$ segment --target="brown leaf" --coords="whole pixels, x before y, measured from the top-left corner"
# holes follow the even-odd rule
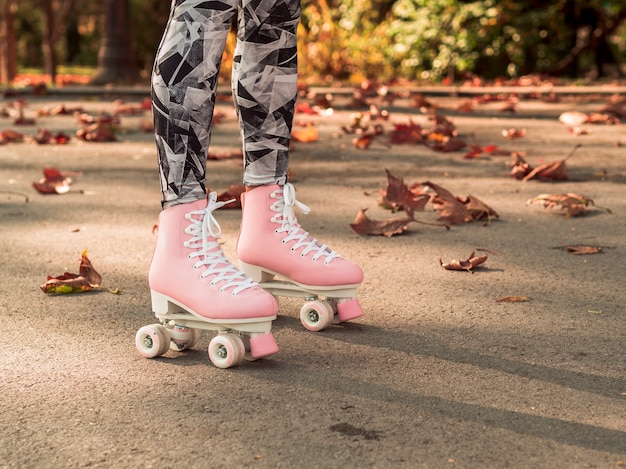
[[[91,262],[88,257],[88,253],[86,249],[81,255],[81,260],[79,268],[79,275],[85,278],[93,288],[99,286],[102,282],[102,278],[100,274],[95,270]]]
[[[474,220],[480,220],[487,219],[489,220],[493,218],[498,219],[499,217],[498,213],[479,199],[471,194],[467,196],[457,196],[457,198],[460,202],[464,204],[467,210],[471,215]]]
[[[415,192],[411,191],[401,178],[394,176],[389,170],[385,169],[387,176],[387,187],[383,197],[383,204],[391,207],[397,210],[404,210],[409,217],[413,218],[415,211],[423,211],[425,206],[430,198],[427,194],[417,191]]]
[[[0,132],[0,144],[9,143],[20,142],[24,142],[24,136],[22,133],[9,129]]]
[[[79,268],[79,274],[66,272],[59,276],[55,277],[48,276],[46,282],[40,286],[41,290],[45,293],[52,294],[58,294],[77,293],[89,291],[99,288],[102,280],[101,275],[94,269],[92,264],[87,255],[86,249],[81,256],[81,262]]]
[[[225,191],[217,195],[217,202],[226,202],[234,199],[234,201],[223,206],[224,209],[237,209],[242,207],[241,202],[241,197],[242,193],[244,193],[246,189],[244,183],[237,183],[239,184],[232,185]],[[206,191],[210,193],[210,190]]]
[[[404,218],[394,218],[380,221],[369,219],[365,213],[367,209],[361,209],[355,219],[354,223],[350,224],[351,228],[357,233],[361,235],[382,235],[386,237],[404,233],[408,229],[408,224],[414,221],[413,219],[408,217]]]
[[[457,137],[453,137],[445,136],[441,141],[433,144],[429,145],[432,149],[436,151],[447,152],[451,152],[461,150],[467,146],[466,142]]]
[[[603,252],[603,246],[577,245],[564,245],[563,249],[575,255],[597,254]]]
[[[448,263],[444,263],[440,258],[440,264],[443,268],[447,270],[462,271],[471,271],[475,268],[483,264],[487,261],[488,257],[487,255],[475,256],[473,251],[467,260],[453,260]]]
[[[525,296],[508,296],[496,300],[496,302],[501,303],[513,303],[524,302],[532,300],[532,298]]]
[[[472,216],[463,203],[462,203],[451,193],[442,187],[428,181],[421,184],[427,187],[429,187],[435,191],[436,195],[431,197],[431,201],[438,212],[440,216],[437,220],[451,224],[458,224],[472,221]]]
[[[545,163],[529,172],[521,181],[525,182],[536,177],[536,178],[545,180],[560,181],[568,179],[568,173],[566,164],[566,160],[572,156],[576,150],[582,146],[581,144],[577,144],[567,156],[561,160],[558,161]]]
[[[394,129],[390,135],[390,142],[394,144],[421,143],[423,142],[422,131],[422,127],[410,119],[408,124],[394,124]]]
[[[568,193],[566,194],[541,194],[531,199],[526,203],[531,204],[539,204],[548,209],[559,208],[565,211],[568,217],[578,216],[587,212],[587,207],[590,205],[595,205],[593,200],[573,193]],[[609,209],[604,209],[610,213],[611,213]]]
[[[32,182],[32,187],[42,194],[63,194],[69,192],[72,180],[65,174],[61,173],[58,169],[50,167],[45,167],[43,171],[45,177],[36,182]]]
[[[510,174],[517,179],[523,179],[533,170],[530,164],[526,162],[522,155],[518,152],[516,152],[511,155],[514,159],[512,165],[512,169]]]

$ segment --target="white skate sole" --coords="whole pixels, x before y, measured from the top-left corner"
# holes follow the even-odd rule
[[[274,354],[278,351],[278,347],[271,333],[271,325],[276,316],[241,319],[213,319],[204,317],[166,295],[151,290],[153,312],[160,323],[142,327],[137,332],[135,341],[138,352],[145,358],[153,358],[163,355],[170,349],[179,352],[194,347],[198,341],[201,329],[216,332],[216,336],[210,341],[208,352],[211,362],[219,368],[228,368],[242,363],[245,359],[254,360]]]
[[[287,279],[281,279],[278,273],[240,261],[239,268],[254,280],[264,289],[276,297],[302,298],[306,300],[300,312],[300,319],[303,326],[308,330],[316,332],[325,329],[331,325],[349,321],[362,316],[363,312],[357,298],[357,288],[361,284],[333,286],[314,286],[301,284]]]

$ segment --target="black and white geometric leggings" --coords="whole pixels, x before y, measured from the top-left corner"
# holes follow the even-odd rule
[[[244,166],[243,182],[249,186],[287,182],[289,147],[297,90],[297,54],[296,31],[300,16],[300,0],[173,0],[170,17],[156,55],[152,76],[152,102],[164,208],[181,203],[195,201],[205,197],[207,158],[220,64],[231,24],[237,15],[237,41],[233,63],[232,90],[243,142]]]

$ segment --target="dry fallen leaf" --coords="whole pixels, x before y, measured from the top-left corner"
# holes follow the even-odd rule
[[[81,174],[76,172],[68,173],[69,172],[63,173],[56,168],[48,167],[43,168],[44,177],[37,182],[32,182],[32,187],[42,194],[64,194],[69,192],[72,181],[71,176],[75,176]]]
[[[560,181],[569,179],[566,163],[566,160],[572,156],[576,150],[582,146],[581,144],[577,144],[566,157],[558,161],[545,163],[530,171],[522,180],[524,182],[534,178],[545,180]]]
[[[485,219],[489,220],[494,219],[499,219],[498,213],[479,199],[471,194],[467,196],[457,196],[457,200],[464,204],[467,210],[471,215],[474,220],[481,220]]]
[[[400,218],[394,218],[380,221],[369,219],[365,213],[367,209],[361,209],[355,219],[354,223],[350,224],[351,228],[357,233],[361,235],[382,235],[386,237],[404,233],[408,229],[408,224],[416,220],[408,217]]]
[[[472,221],[472,216],[463,203],[458,200],[452,193],[440,186],[428,181],[421,184],[425,186],[429,187],[435,191],[436,195],[431,197],[431,201],[440,215],[438,219],[440,221],[451,224],[458,224]]]
[[[443,268],[447,270],[460,271],[471,271],[475,268],[483,264],[487,261],[488,257],[487,255],[476,256],[473,251],[466,260],[453,260],[448,263],[444,263],[440,257],[440,264]]]
[[[501,303],[513,303],[524,302],[532,300],[532,298],[525,296],[508,296],[496,300],[496,302]]]
[[[579,216],[586,213],[590,205],[595,206],[594,200],[572,193],[568,193],[566,194],[542,194],[528,200],[526,204],[539,204],[548,209],[559,208],[565,211],[567,217]],[[612,213],[611,210],[603,207],[597,207],[604,210],[608,213]]]
[[[60,276],[54,277],[48,276],[46,282],[40,286],[41,290],[45,293],[51,294],[52,293],[56,294],[79,293],[99,289],[102,282],[102,277],[94,268],[87,255],[86,249],[82,254],[79,269],[79,274],[75,274],[66,272]]]
[[[233,201],[223,206],[223,209],[238,209],[242,207],[241,202],[241,197],[242,193],[244,193],[246,189],[244,183],[240,183],[229,186],[227,190],[217,195],[217,201],[224,201],[222,202]],[[207,189],[207,194],[211,190]]]
[[[566,251],[576,255],[595,254],[603,252],[603,246],[577,245],[564,245],[562,248]]]
[[[418,190],[414,192],[410,190],[403,180],[393,175],[389,170],[385,169],[387,176],[387,187],[383,194],[382,206],[389,206],[393,210],[404,210],[409,217],[413,218],[415,211],[423,211],[425,206],[430,199],[429,195]]]

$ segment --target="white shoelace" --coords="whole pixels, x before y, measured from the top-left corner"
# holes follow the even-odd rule
[[[288,236],[283,239],[283,243],[287,243],[291,241],[295,241],[291,248],[292,251],[303,249],[300,254],[304,257],[313,251],[312,261],[316,261],[323,256],[325,264],[329,264],[332,260],[341,256],[324,244],[315,239],[297,223],[297,219],[294,211],[294,207],[298,207],[304,214],[310,213],[310,208],[296,199],[295,189],[292,184],[288,183],[283,186],[282,190],[276,190],[269,196],[278,200],[270,206],[271,210],[279,214],[271,218],[271,222],[280,223],[282,227],[275,229],[276,233],[288,232]]]
[[[217,194],[213,192],[209,194],[207,209],[186,213],[185,218],[191,222],[184,232],[194,237],[185,242],[183,246],[197,250],[188,255],[190,259],[197,257],[201,258],[193,265],[197,269],[206,265],[206,269],[200,274],[203,279],[210,275],[215,275],[210,284],[215,285],[222,281],[226,283],[220,287],[220,291],[224,291],[229,288],[234,288],[231,295],[235,295],[246,289],[257,285],[254,281],[244,273],[235,267],[225,256],[217,240],[221,234],[221,227],[213,215],[214,211],[233,201],[217,202]],[[210,235],[215,241],[208,241]]]

